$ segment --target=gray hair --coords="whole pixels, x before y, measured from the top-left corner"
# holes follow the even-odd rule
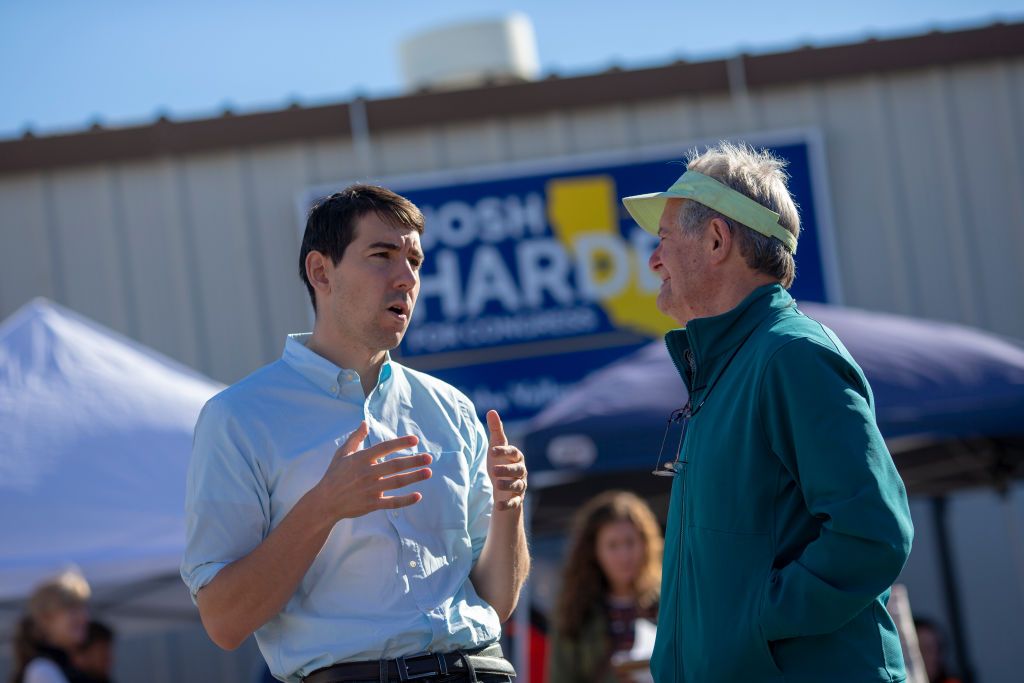
[[[779,225],[799,238],[800,224],[798,209],[787,187],[788,175],[785,170],[786,162],[765,149],[757,150],[745,143],[738,144],[722,141],[699,154],[695,149],[688,155],[687,168],[709,176],[779,214]],[[750,268],[777,278],[787,290],[796,278],[794,257],[779,240],[762,234],[696,201],[686,201],[680,213],[680,223],[683,231],[692,234],[699,234],[711,219],[718,218],[724,221],[737,241],[740,253]]]

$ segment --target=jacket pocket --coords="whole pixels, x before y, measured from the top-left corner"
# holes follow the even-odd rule
[[[687,530],[690,535],[690,552],[683,568],[686,605],[680,616],[682,623],[680,649],[687,678],[700,681],[750,681],[779,680],[781,673],[762,634],[759,622],[761,601],[772,562],[772,543],[768,534],[734,533],[692,526]]]

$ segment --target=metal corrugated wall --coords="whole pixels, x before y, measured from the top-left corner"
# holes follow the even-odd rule
[[[304,295],[295,273],[299,238],[294,201],[297,191],[311,184],[667,144],[795,127],[818,127],[823,134],[842,290],[846,304],[971,324],[1024,339],[1024,268],[1024,95],[1024,61],[1014,60],[751,92],[748,96],[721,96],[624,103],[614,107],[407,131],[371,138],[368,155],[358,153],[348,138],[138,162],[0,177],[0,317],[37,295],[48,296],[224,381],[231,382],[278,355],[284,333],[308,326]]]

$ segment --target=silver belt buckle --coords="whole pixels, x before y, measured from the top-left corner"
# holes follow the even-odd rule
[[[408,669],[407,656],[401,656],[396,658],[396,666],[400,682],[409,681],[430,677],[436,674],[445,675],[448,673],[447,666],[443,654],[439,653],[432,653],[436,659],[438,664],[438,670],[425,672],[420,674],[410,674]],[[408,659],[414,659],[431,656],[431,652],[418,655],[413,655]]]

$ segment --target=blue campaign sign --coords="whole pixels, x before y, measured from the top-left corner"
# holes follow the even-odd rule
[[[655,299],[661,282],[646,266],[657,239],[637,226],[622,206],[620,197],[666,189],[685,169],[681,162],[685,147],[610,158],[551,162],[531,169],[509,167],[462,173],[458,176],[383,179],[380,183],[411,199],[423,211],[427,224],[422,240],[425,253],[419,300],[410,328],[398,353],[403,363],[427,371],[463,389],[482,411],[497,407],[508,421],[530,417],[586,374],[661,336],[675,324],[656,310]],[[818,217],[825,190],[816,186],[814,136],[803,132],[768,142],[750,141],[769,148],[789,162],[790,187],[801,209],[802,230],[797,257],[798,276],[792,291],[799,300],[828,301],[834,275],[826,238]],[[324,194],[311,192],[307,199]]]

